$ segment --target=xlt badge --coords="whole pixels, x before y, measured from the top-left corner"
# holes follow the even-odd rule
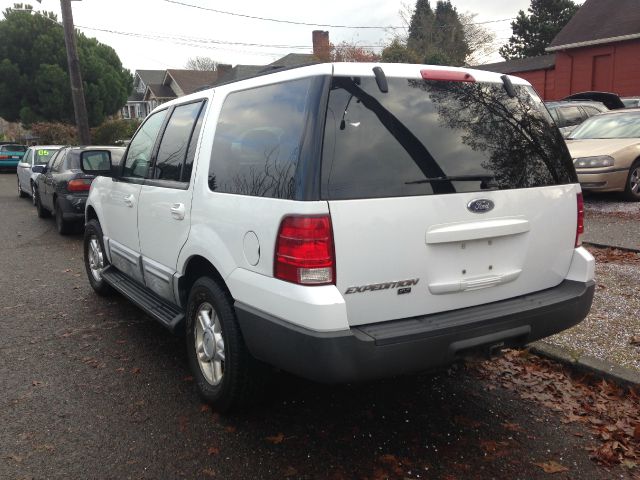
[[[417,285],[419,281],[419,278],[406,280],[384,283],[373,284],[361,286],[353,286],[346,289],[345,294],[362,293],[373,291],[393,289],[399,289],[397,294],[403,294],[411,292],[411,287]]]

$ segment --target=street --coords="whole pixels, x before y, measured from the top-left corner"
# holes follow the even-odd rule
[[[402,378],[360,385],[334,386],[314,384],[283,373],[274,373],[263,401],[250,411],[223,417],[200,402],[189,372],[183,338],[176,338],[119,295],[106,299],[93,294],[84,272],[81,235],[59,236],[52,219],[39,219],[29,199],[18,199],[15,173],[1,173],[0,178],[0,292],[0,479],[56,479],[60,478],[131,479],[200,478],[237,479],[253,478],[350,479],[418,478],[427,479],[630,479],[639,473],[631,464],[607,466],[590,459],[590,448],[601,446],[586,422],[565,422],[561,411],[522,396],[527,385],[508,387],[475,366],[459,365],[444,373]],[[555,375],[568,375],[560,367]],[[566,377],[568,383],[581,381]]]

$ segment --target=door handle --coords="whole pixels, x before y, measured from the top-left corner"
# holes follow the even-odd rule
[[[129,207],[133,207],[135,198],[133,194],[130,194],[123,197],[123,199],[124,203]]]
[[[173,203],[170,209],[171,215],[174,219],[179,220],[183,220],[185,217],[185,208],[184,204],[180,203]]]

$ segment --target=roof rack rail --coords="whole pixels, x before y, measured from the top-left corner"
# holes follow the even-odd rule
[[[322,63],[324,62],[311,62],[307,63],[289,66],[273,65],[268,65],[254,74],[235,79],[233,79],[211,85],[206,85],[194,90],[197,92],[212,88],[216,88],[220,86],[231,84],[253,78],[255,78],[267,75],[284,71],[292,70]]]

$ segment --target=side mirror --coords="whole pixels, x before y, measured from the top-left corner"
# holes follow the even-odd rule
[[[98,176],[113,177],[112,166],[111,152],[107,150],[87,150],[82,152],[81,153],[81,168],[83,172],[90,175]]]
[[[46,169],[46,165],[34,165],[31,169],[33,173],[45,173]]]

